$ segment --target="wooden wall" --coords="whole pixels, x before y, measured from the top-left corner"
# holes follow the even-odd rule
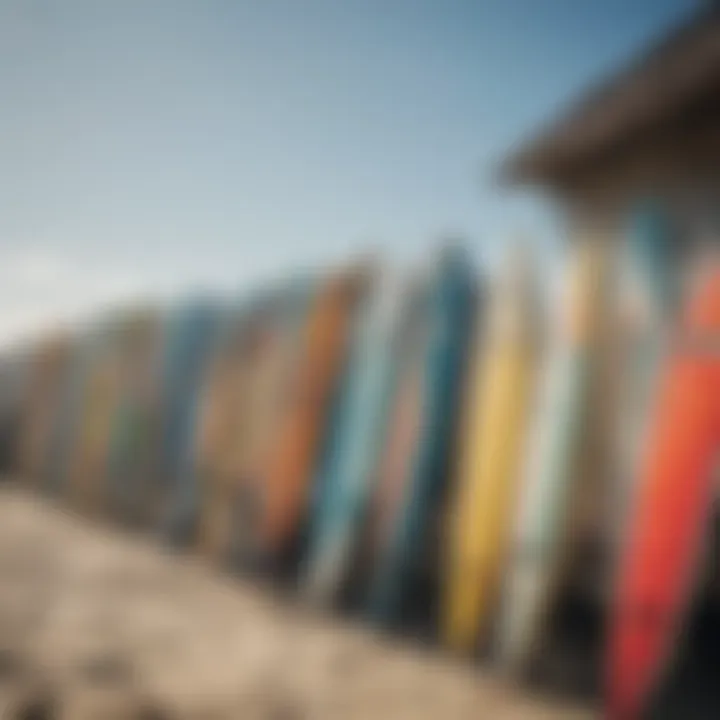
[[[637,201],[650,196],[664,201],[681,228],[684,240],[690,247],[697,237],[720,232],[720,88],[719,91],[703,98],[652,128],[594,159],[582,168],[552,181],[553,189],[557,197],[567,208],[572,223],[594,226],[611,234],[617,232],[628,212]]]

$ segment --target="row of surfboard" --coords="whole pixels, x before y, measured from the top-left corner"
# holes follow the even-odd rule
[[[145,308],[107,318],[70,336],[56,336],[5,360],[1,385],[3,427],[11,406],[18,418],[14,469],[19,477],[84,512],[159,532],[172,543],[194,546],[216,562],[289,580],[308,603],[353,608],[383,627],[398,627],[434,578],[438,599],[438,627],[443,643],[465,653],[487,644],[504,666],[519,674],[542,653],[549,615],[568,572],[580,529],[603,519],[596,503],[587,501],[599,487],[614,520],[605,533],[611,580],[607,714],[617,719],[641,718],[673,655],[694,588],[710,515],[712,458],[720,424],[720,364],[714,347],[720,327],[720,266],[694,277],[682,294],[669,224],[653,209],[639,213],[626,244],[589,236],[570,242],[557,313],[545,313],[535,267],[526,247],[514,246],[496,278],[479,283],[463,250],[447,246],[424,268],[410,275],[364,263],[317,277],[298,278],[238,302],[203,299],[162,311]],[[617,367],[614,402],[605,397],[609,355]],[[602,425],[606,444],[592,455]],[[689,296],[685,318],[678,310]]]

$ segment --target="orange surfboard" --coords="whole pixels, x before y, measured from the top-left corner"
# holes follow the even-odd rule
[[[253,328],[253,363],[245,407],[249,420],[245,426],[242,451],[234,468],[236,488],[232,529],[232,561],[244,569],[257,570],[264,564],[264,517],[269,488],[268,471],[281,449],[277,440],[278,429],[290,406],[303,330],[306,324],[313,285],[305,278],[298,278],[282,289],[270,301],[265,320]]]
[[[301,342],[301,347],[289,400],[275,440],[276,453],[271,459],[267,474],[261,531],[264,550],[269,560],[281,562],[289,559],[309,504],[311,491],[311,480],[315,473],[324,432],[334,393],[346,357],[355,309],[367,278],[364,268],[358,267],[340,273],[328,279],[313,300]]]
[[[720,267],[716,264],[710,274],[696,282],[688,304],[685,320],[664,377],[639,481],[635,505],[629,519],[628,541],[621,558],[611,617],[607,666],[607,716],[613,720],[635,720],[643,716],[671,662],[682,633],[693,594],[697,587],[709,528],[714,490],[713,478],[717,452],[720,447]]]

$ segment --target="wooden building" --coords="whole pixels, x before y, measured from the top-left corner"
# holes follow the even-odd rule
[[[590,92],[515,153],[504,164],[500,173],[505,182],[540,185],[566,205],[572,218],[615,224],[635,201],[648,196],[662,199],[681,222],[692,225],[692,231],[709,223],[720,228],[720,60],[720,3],[705,4],[689,21],[640,56],[633,64]]]

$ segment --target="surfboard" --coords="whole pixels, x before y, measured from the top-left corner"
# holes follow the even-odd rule
[[[164,329],[162,369],[160,487],[150,489],[157,500],[157,518],[162,536],[172,544],[185,545],[194,539],[200,500],[195,458],[195,437],[197,426],[199,396],[203,376],[214,348],[221,312],[220,304],[212,298],[202,297],[189,300],[171,312]]]
[[[621,335],[619,346],[622,350],[621,384],[618,407],[619,474],[609,519],[610,533],[615,543],[614,554],[621,548],[626,526],[625,518],[632,504],[634,485],[638,474],[639,454],[653,414],[661,371],[671,331],[674,327],[679,286],[676,251],[677,241],[669,220],[659,207],[646,204],[636,210],[630,220],[625,251],[621,257],[620,307]]]
[[[197,472],[201,485],[201,507],[198,543],[199,550],[210,559],[221,561],[227,560],[231,544],[233,524],[240,480],[239,476],[247,438],[247,425],[253,421],[250,405],[252,373],[256,363],[254,352],[254,334],[258,323],[262,322],[259,303],[256,299],[237,302],[228,309],[224,319],[219,341],[203,385],[197,443]]]
[[[151,306],[130,309],[119,320],[119,398],[112,417],[108,463],[108,476],[111,511],[117,521],[136,526],[144,526],[150,521],[146,506],[148,487],[157,468],[159,393],[160,314]]]
[[[446,486],[449,455],[459,403],[459,391],[463,377],[471,328],[474,286],[470,259],[459,246],[446,246],[433,266],[429,281],[426,308],[427,335],[423,355],[420,402],[418,408],[420,412],[416,441],[413,445],[408,480],[374,572],[369,592],[368,607],[371,616],[381,624],[392,625],[402,616],[409,595],[418,579],[428,571],[426,554],[429,549],[431,523],[435,522],[438,506]]]
[[[512,553],[505,578],[497,641],[500,660],[507,671],[522,674],[537,656],[542,644],[550,611],[568,568],[572,550],[575,496],[582,487],[583,474],[576,465],[583,445],[583,429],[588,416],[593,346],[604,291],[609,250],[600,236],[577,239],[570,249],[566,291],[561,307],[562,313],[558,336],[553,339],[542,371],[521,481],[523,489],[514,523]]]
[[[320,515],[326,493],[325,485],[332,480],[329,470],[335,461],[335,451],[343,430],[341,419],[349,401],[349,395],[353,388],[351,380],[353,368],[352,358],[354,354],[360,327],[364,318],[372,286],[374,275],[371,275],[368,285],[359,301],[353,320],[346,360],[337,385],[334,389],[326,427],[323,435],[317,468],[311,481],[309,510],[307,520],[304,524],[302,532],[299,569],[301,574],[306,571],[310,542],[314,528]]]
[[[30,365],[26,396],[24,400],[20,432],[20,469],[23,480],[32,486],[39,487],[42,482],[49,450],[52,430],[52,421],[55,409],[60,400],[64,372],[70,356],[70,337],[63,334],[55,334],[50,337],[42,340],[30,351],[29,360]]]
[[[93,359],[102,342],[103,329],[91,325],[79,328],[75,340],[63,380],[60,399],[55,409],[52,424],[50,447],[46,464],[44,476],[44,488],[50,495],[63,496],[68,490],[69,478],[74,469],[74,454],[77,450],[83,419],[86,387],[89,370],[92,365]]]
[[[703,565],[704,548],[708,539],[713,505],[717,451],[720,444],[720,358],[717,347],[720,336],[720,267],[716,257],[705,277],[697,277],[685,310],[683,325],[662,378],[660,395],[646,447],[626,543],[623,549],[611,613],[607,662],[607,717],[613,720],[628,720],[642,717],[672,660]]]
[[[362,307],[351,352],[349,371],[331,447],[323,471],[327,475],[316,480],[322,489],[316,516],[312,520],[310,540],[301,575],[301,592],[306,601],[320,605],[332,605],[339,599],[343,591],[364,520],[371,491],[371,485],[382,448],[388,421],[388,412],[398,371],[397,358],[397,331],[400,325],[404,300],[404,285],[393,271],[382,269]]]
[[[480,319],[468,382],[469,389],[460,441],[457,486],[450,519],[443,625],[445,642],[460,652],[472,651],[486,631],[500,595],[504,567],[511,538],[513,513],[519,493],[521,460],[525,453],[536,367],[539,324],[539,294],[532,274],[531,259],[525,246],[513,246],[500,276],[491,291],[489,317]]]
[[[23,349],[18,349],[7,350],[0,361],[0,472],[5,476],[10,476],[17,472],[18,446],[23,399],[26,389],[28,363],[26,353]]]
[[[265,501],[261,523],[261,542],[266,560],[282,570],[287,570],[296,560],[300,533],[309,509],[312,477],[318,466],[323,436],[327,424],[333,395],[345,362],[355,311],[367,280],[367,267],[353,267],[336,273],[325,279],[311,303],[307,320],[302,329],[296,366],[287,401],[274,442],[277,451],[271,456],[266,481]]]
[[[233,521],[231,557],[234,564],[242,570],[267,570],[263,541],[263,525],[270,491],[268,476],[277,454],[284,452],[284,446],[279,444],[278,433],[290,407],[304,332],[308,319],[308,312],[317,288],[312,278],[299,277],[293,279],[275,294],[267,311],[265,323],[257,327],[253,340],[255,357],[247,399],[250,419],[247,425],[242,457],[238,457],[235,514]]]
[[[414,454],[421,433],[424,373],[429,332],[428,311],[428,274],[419,275],[412,279],[397,336],[398,340],[397,361],[401,369],[390,406],[386,438],[373,482],[367,515],[352,575],[351,600],[353,605],[366,606],[374,573],[381,560],[383,551],[390,543],[394,525],[411,479]]]
[[[110,446],[112,419],[120,397],[120,374],[116,318],[108,317],[99,321],[102,326],[85,381],[79,427],[68,476],[68,493],[70,504],[81,512],[93,515],[106,515],[110,508],[107,487],[107,464]]]

